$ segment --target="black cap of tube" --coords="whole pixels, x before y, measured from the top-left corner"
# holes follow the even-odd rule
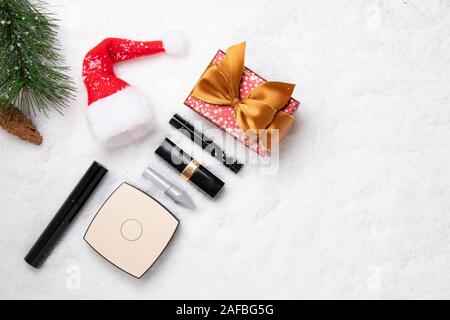
[[[108,170],[98,163],[94,161],[70,194],[43,232],[25,257],[25,261],[33,267],[38,268],[42,265],[74,218],[93,192],[107,171]]]
[[[190,155],[185,152],[169,139],[167,137],[155,151],[155,153],[169,164],[181,174],[186,167],[193,159]],[[211,197],[213,198],[217,195],[224,185],[225,183],[203,166],[199,165],[197,170],[193,174],[189,180],[197,186],[201,190]]]
[[[243,165],[236,160],[229,156],[223,151],[221,147],[214,142],[213,139],[207,136],[200,131],[196,129],[192,123],[182,117],[178,114],[174,114],[169,123],[175,128],[181,131],[185,135],[189,137],[192,141],[208,151],[211,155],[216,158],[223,163],[223,165],[230,169],[232,172],[237,173],[239,172]]]

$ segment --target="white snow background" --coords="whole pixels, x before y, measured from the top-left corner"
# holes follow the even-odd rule
[[[0,130],[0,252],[0,298],[129,298],[148,299],[183,298],[450,298],[450,0],[336,1],[269,1],[172,1],[50,0],[51,8],[60,20],[60,40],[78,90],[77,97],[62,117],[54,111],[48,119],[40,115],[34,120],[45,140],[41,146],[30,145]],[[203,152],[169,126],[168,121],[175,111],[197,122],[200,118],[182,103],[217,49],[224,49],[243,40],[248,40],[246,65],[267,79],[297,83],[294,96],[301,101],[296,127],[283,145],[279,172],[265,177],[257,165],[247,165],[240,174],[234,175],[211,157],[203,156],[207,166],[226,182],[224,193],[214,202],[184,182],[152,153],[166,135],[173,138],[183,147],[197,155]],[[87,98],[81,75],[83,55],[105,37],[121,37],[139,40],[156,40],[164,31],[180,28],[188,35],[192,49],[184,59],[158,55],[120,64],[116,69],[120,77],[144,90],[152,100],[158,119],[158,127],[146,140],[109,152],[94,141],[84,117]],[[145,190],[168,206],[180,220],[180,227],[171,244],[143,279],[135,279],[111,265],[91,249],[81,238],[103,200],[123,181],[128,181]],[[109,173],[42,268],[36,271],[26,264],[23,258],[94,158],[105,165]],[[190,193],[198,207],[195,211],[182,209],[140,177],[146,165],[152,165]]]

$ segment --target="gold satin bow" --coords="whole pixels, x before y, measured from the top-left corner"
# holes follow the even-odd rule
[[[259,140],[270,150],[271,146],[273,131],[277,128],[280,142],[287,135],[295,119],[292,115],[280,110],[289,102],[295,85],[281,82],[266,82],[258,86],[250,93],[248,97],[241,100],[239,97],[239,88],[244,69],[245,49],[247,43],[244,42],[233,46],[228,49],[225,56],[219,65],[212,62],[199,80],[191,93],[192,96],[211,104],[232,106],[235,108],[236,120],[239,126],[248,137],[263,138]]]

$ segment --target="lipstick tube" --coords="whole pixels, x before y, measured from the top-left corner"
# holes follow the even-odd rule
[[[170,119],[169,123],[174,127],[179,130],[185,135],[189,137],[192,141],[202,147],[202,149],[207,149],[210,154],[221,162],[234,173],[238,173],[241,168],[244,165],[226,154],[219,145],[214,142],[213,139],[207,136],[200,131],[194,127],[194,125],[187,120],[182,117],[178,114],[176,114]]]
[[[170,139],[166,138],[154,152],[176,170],[177,170],[184,179],[191,182],[195,185],[202,191],[213,198],[217,195],[224,185],[224,182],[217,177],[180,148],[174,143]]]

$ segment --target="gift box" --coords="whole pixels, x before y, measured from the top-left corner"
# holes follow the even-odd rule
[[[257,139],[252,138],[243,130],[248,128],[248,123],[259,122],[252,119],[241,119],[248,114],[253,115],[252,108],[258,108],[266,103],[254,100],[262,96],[275,95],[275,100],[283,105],[277,106],[276,114],[262,115],[263,121],[262,126],[271,127],[270,121],[266,123],[267,119],[275,115],[275,122],[282,123],[280,130],[284,136],[292,125],[295,113],[299,107],[300,103],[289,95],[293,90],[294,85],[288,88],[284,88],[282,83],[269,83],[259,75],[248,68],[244,66],[245,43],[244,43],[228,49],[227,53],[219,50],[216,54],[198,82],[185,101],[184,104],[189,107],[232,136],[246,145],[247,147],[261,155],[267,155],[271,148]],[[215,92],[215,87],[209,83],[199,82],[205,77],[211,77],[210,73],[215,70],[208,70],[217,66],[220,67],[227,55],[238,56],[235,60],[239,60],[230,67],[231,61],[226,61],[227,66],[231,71],[227,69],[219,71],[219,76],[214,85],[223,91],[223,87],[229,82],[225,80],[222,84],[221,76],[228,73],[232,74],[233,69],[238,71],[234,72],[241,77],[238,83],[238,89],[234,94],[232,88],[227,89],[232,93],[222,92]],[[255,89],[264,84],[266,86],[275,85],[275,90],[264,88],[266,90],[263,95],[256,93],[256,97],[253,97]],[[236,116],[236,104],[238,101],[250,104],[243,106],[244,112],[240,109],[238,120]],[[279,90],[283,95],[285,93],[284,89],[288,90],[289,96],[283,100],[278,100]],[[209,94],[203,94],[199,87],[203,90],[209,90]],[[271,113],[270,109],[256,113]],[[242,72],[239,68],[239,63],[242,63]],[[210,103],[218,100],[221,103]],[[223,101],[223,96],[229,97]],[[227,103],[227,99],[234,102]],[[287,118],[293,118],[286,121]],[[234,51],[230,50],[234,47]],[[257,90],[261,91],[261,87]],[[237,46],[242,46],[236,49]]]

